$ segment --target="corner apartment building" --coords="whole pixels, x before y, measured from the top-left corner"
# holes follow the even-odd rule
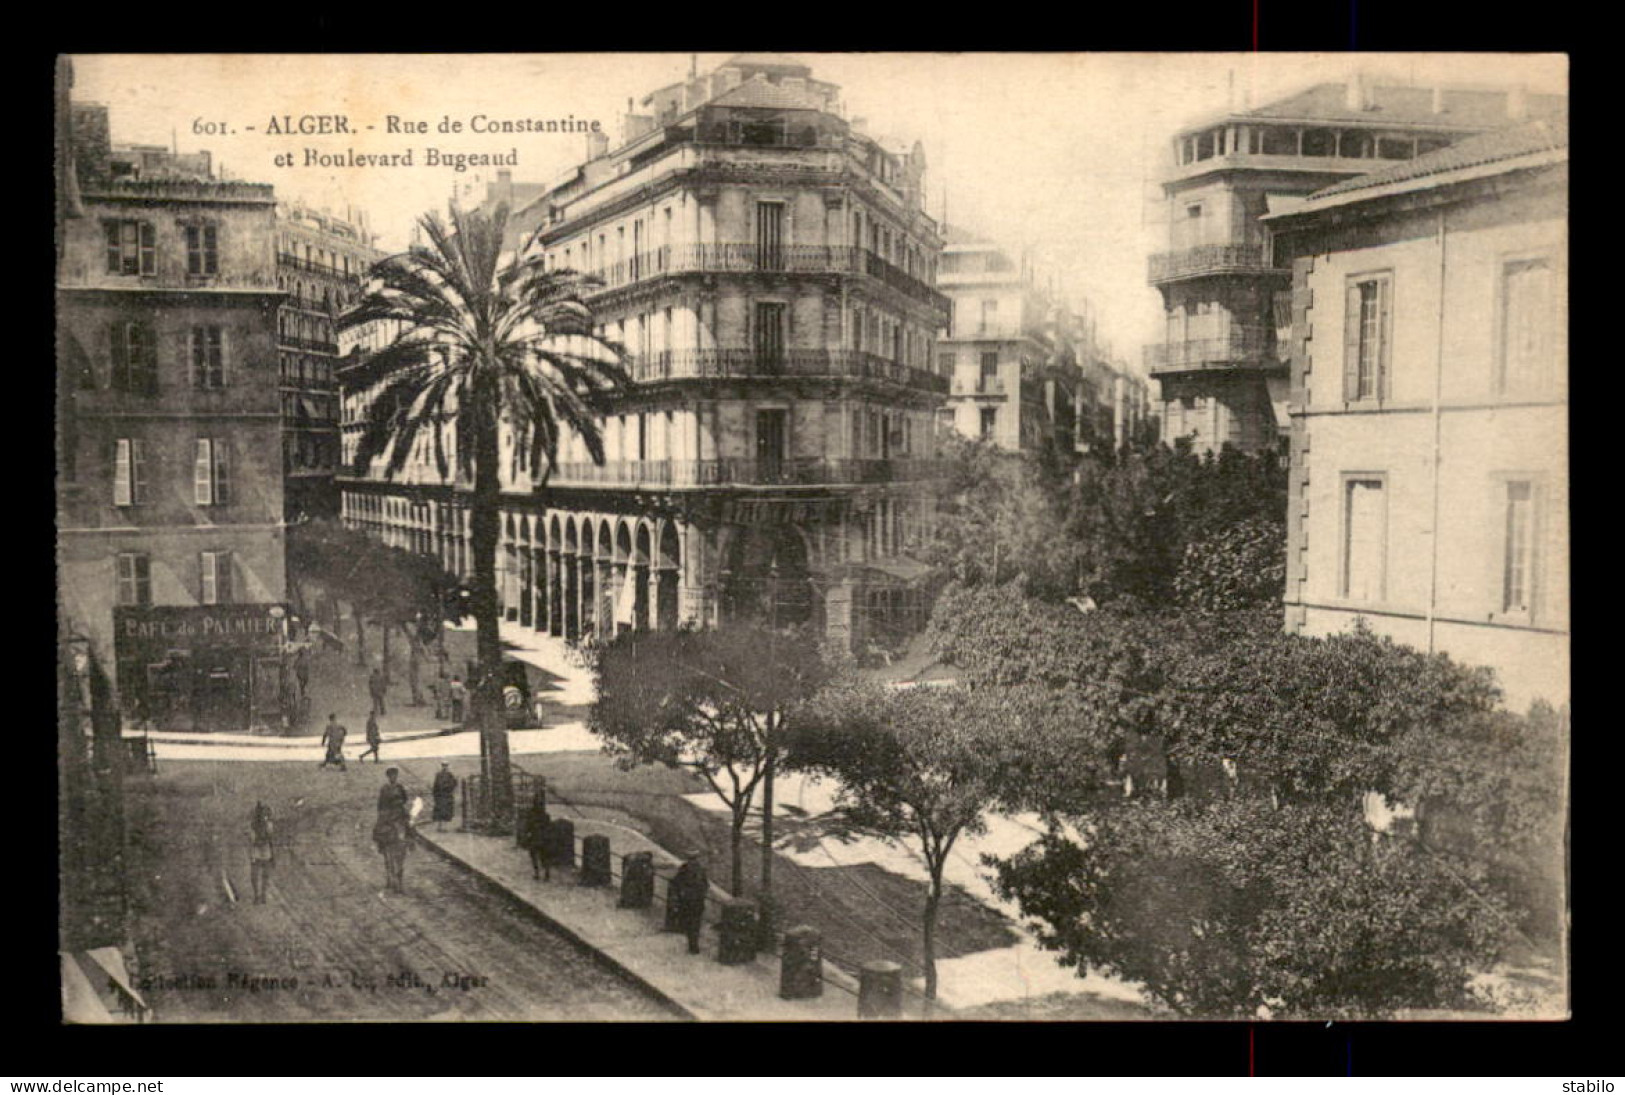
[[[338,315],[358,299],[363,273],[384,254],[373,247],[363,214],[350,221],[291,202],[277,206],[276,245],[277,286],[285,295],[277,320],[277,340],[280,374],[285,515],[288,520],[339,516],[340,506],[335,477],[341,453],[339,396],[336,375],[340,353],[335,328]]]
[[[275,206],[271,186],[211,178],[207,155],[165,158],[159,149],[113,147],[106,106],[76,102],[69,111],[68,172],[78,190],[63,212],[56,286],[58,375],[58,578],[63,629],[103,666],[113,666],[121,707],[176,728],[238,729],[249,725],[274,700],[278,681],[264,660],[278,655],[277,614],[285,595],[280,412],[277,397],[276,319],[280,303],[273,257]]]
[[[1345,84],[1322,84],[1264,107],[1228,112],[1177,132],[1162,183],[1168,249],[1150,256],[1149,283],[1161,291],[1166,311],[1166,338],[1145,348],[1146,369],[1159,384],[1164,438],[1189,437],[1198,452],[1212,452],[1228,443],[1244,451],[1278,450],[1286,435],[1291,271],[1271,250],[1262,218],[1340,181],[1426,155],[1473,134],[1561,111],[1564,98],[1522,91],[1380,85],[1359,77]]]
[[[578,438],[568,438],[540,496],[519,448],[507,471],[501,567],[503,602],[508,619],[575,640],[633,627],[711,626],[741,615],[810,623],[851,646],[904,633],[919,624],[921,567],[904,550],[929,516],[935,420],[949,382],[932,368],[931,349],[950,302],[933,287],[942,239],[923,207],[924,152],[871,139],[843,115],[835,85],[812,79],[810,67],[778,54],[741,54],[715,70],[649,93],[612,151],[601,138],[587,160],[516,211],[519,240],[538,228],[548,266],[596,275],[604,283],[587,296],[602,334],[629,349],[634,386],[603,419],[607,462],[594,465]],[[373,474],[343,481],[346,521],[430,547],[456,570],[468,572],[466,485],[445,483],[421,460],[397,482]],[[368,393],[347,393],[347,422],[355,423]]]
[[[1286,623],[1289,629],[1314,635],[1344,630],[1357,619],[1405,644],[1494,668],[1515,711],[1537,696],[1559,703],[1569,695],[1567,284],[1568,127],[1560,117],[1491,133],[1320,191],[1295,211],[1268,218],[1279,256],[1293,269],[1292,424]]]

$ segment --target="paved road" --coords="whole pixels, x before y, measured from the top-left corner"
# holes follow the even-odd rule
[[[131,869],[145,879],[137,888],[138,938],[147,999],[159,1021],[655,1020],[673,1017],[642,990],[608,970],[480,879],[419,846],[408,857],[405,894],[384,893],[382,860],[369,840],[382,768],[352,764],[349,772],[318,771],[314,764],[170,762],[156,778],[130,781]],[[253,904],[247,854],[250,813],[259,799],[269,803],[277,822],[277,856],[267,904]]]

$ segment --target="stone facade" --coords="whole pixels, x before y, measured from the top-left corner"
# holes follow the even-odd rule
[[[1567,147],[1537,136],[1521,153],[1388,183],[1378,174],[1365,186],[1310,199],[1299,211],[1271,220],[1281,254],[1293,256],[1292,455],[1286,607],[1287,627],[1310,635],[1344,630],[1357,619],[1403,643],[1495,669],[1514,710],[1539,697],[1559,703],[1569,697],[1568,420],[1566,328]]]
[[[932,287],[941,240],[921,205],[923,153],[868,139],[840,116],[832,90],[794,61],[740,57],[713,74],[650,95],[648,115],[630,115],[618,149],[601,148],[572,175],[516,211],[516,240],[537,231],[549,267],[596,275],[603,283],[588,297],[602,336],[627,347],[634,386],[602,420],[606,461],[595,465],[578,437],[567,437],[541,497],[511,437],[503,438],[508,504],[501,557],[503,600],[507,616],[576,640],[635,626],[714,625],[736,615],[810,623],[850,646],[901,636],[917,624],[920,567],[903,554],[927,519],[936,414],[949,384],[933,368],[931,349],[949,302]],[[446,484],[420,459],[389,483],[377,474],[344,480],[344,519],[441,555],[457,571],[468,574],[466,485]],[[346,393],[352,440],[366,392]]]

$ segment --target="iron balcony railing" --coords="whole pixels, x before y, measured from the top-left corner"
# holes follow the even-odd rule
[[[1261,244],[1207,244],[1150,255],[1148,280],[1154,285],[1189,278],[1218,275],[1289,274],[1289,270],[1271,265]]]
[[[300,258],[291,254],[278,252],[277,257],[278,265],[294,269],[344,280],[358,280],[362,272],[359,268],[347,274],[341,267]]]
[[[720,348],[665,351],[634,358],[629,369],[635,381],[645,382],[698,378],[836,378],[881,380],[940,394],[947,392],[947,379],[934,373],[903,364],[866,351],[843,349],[786,349],[778,352],[745,348]]]
[[[1007,391],[1003,378],[990,376],[972,376],[970,377],[955,377],[952,386],[952,395],[1003,395]]]
[[[931,479],[941,475],[940,461],[916,458],[868,459],[818,457],[779,460],[736,458],[701,460],[630,460],[608,461],[601,465],[586,461],[561,463],[549,480],[549,485],[574,486],[689,487],[784,485],[797,486],[863,484]]]
[[[865,248],[800,244],[771,246],[745,242],[733,243],[665,245],[589,271],[604,283],[598,293],[667,274],[722,273],[865,274],[922,303],[927,304],[946,314],[952,308],[949,299],[930,285]]]
[[[338,353],[338,345],[333,342],[306,339],[284,334],[278,334],[278,345],[285,347],[335,355]]]
[[[1213,368],[1225,368],[1271,364],[1274,360],[1273,331],[1265,328],[1238,327],[1219,337],[1193,339],[1149,345],[1144,348],[1144,359],[1147,369],[1153,373]]]

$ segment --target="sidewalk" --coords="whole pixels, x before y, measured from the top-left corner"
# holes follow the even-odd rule
[[[694,1018],[709,1021],[848,1021],[857,1019],[857,985],[852,978],[825,962],[823,996],[808,1000],[785,1001],[778,996],[780,968],[776,955],[761,955],[751,963],[728,967],[716,961],[715,903],[708,903],[708,927],[702,938],[702,955],[689,956],[683,935],[662,932],[667,881],[679,865],[676,858],[633,829],[606,821],[572,816],[578,843],[587,836],[601,834],[610,840],[615,885],[603,888],[580,887],[575,869],[554,869],[552,882],[532,879],[527,854],[509,837],[486,836],[453,830],[439,833],[431,823],[415,829],[420,843],[473,871],[528,906],[562,932]],[[623,856],[640,850],[653,853],[657,876],[655,904],[651,910],[618,909],[620,866]],[[416,791],[427,787],[425,776],[408,765],[403,772]],[[728,895],[713,885],[712,898],[724,901]]]

